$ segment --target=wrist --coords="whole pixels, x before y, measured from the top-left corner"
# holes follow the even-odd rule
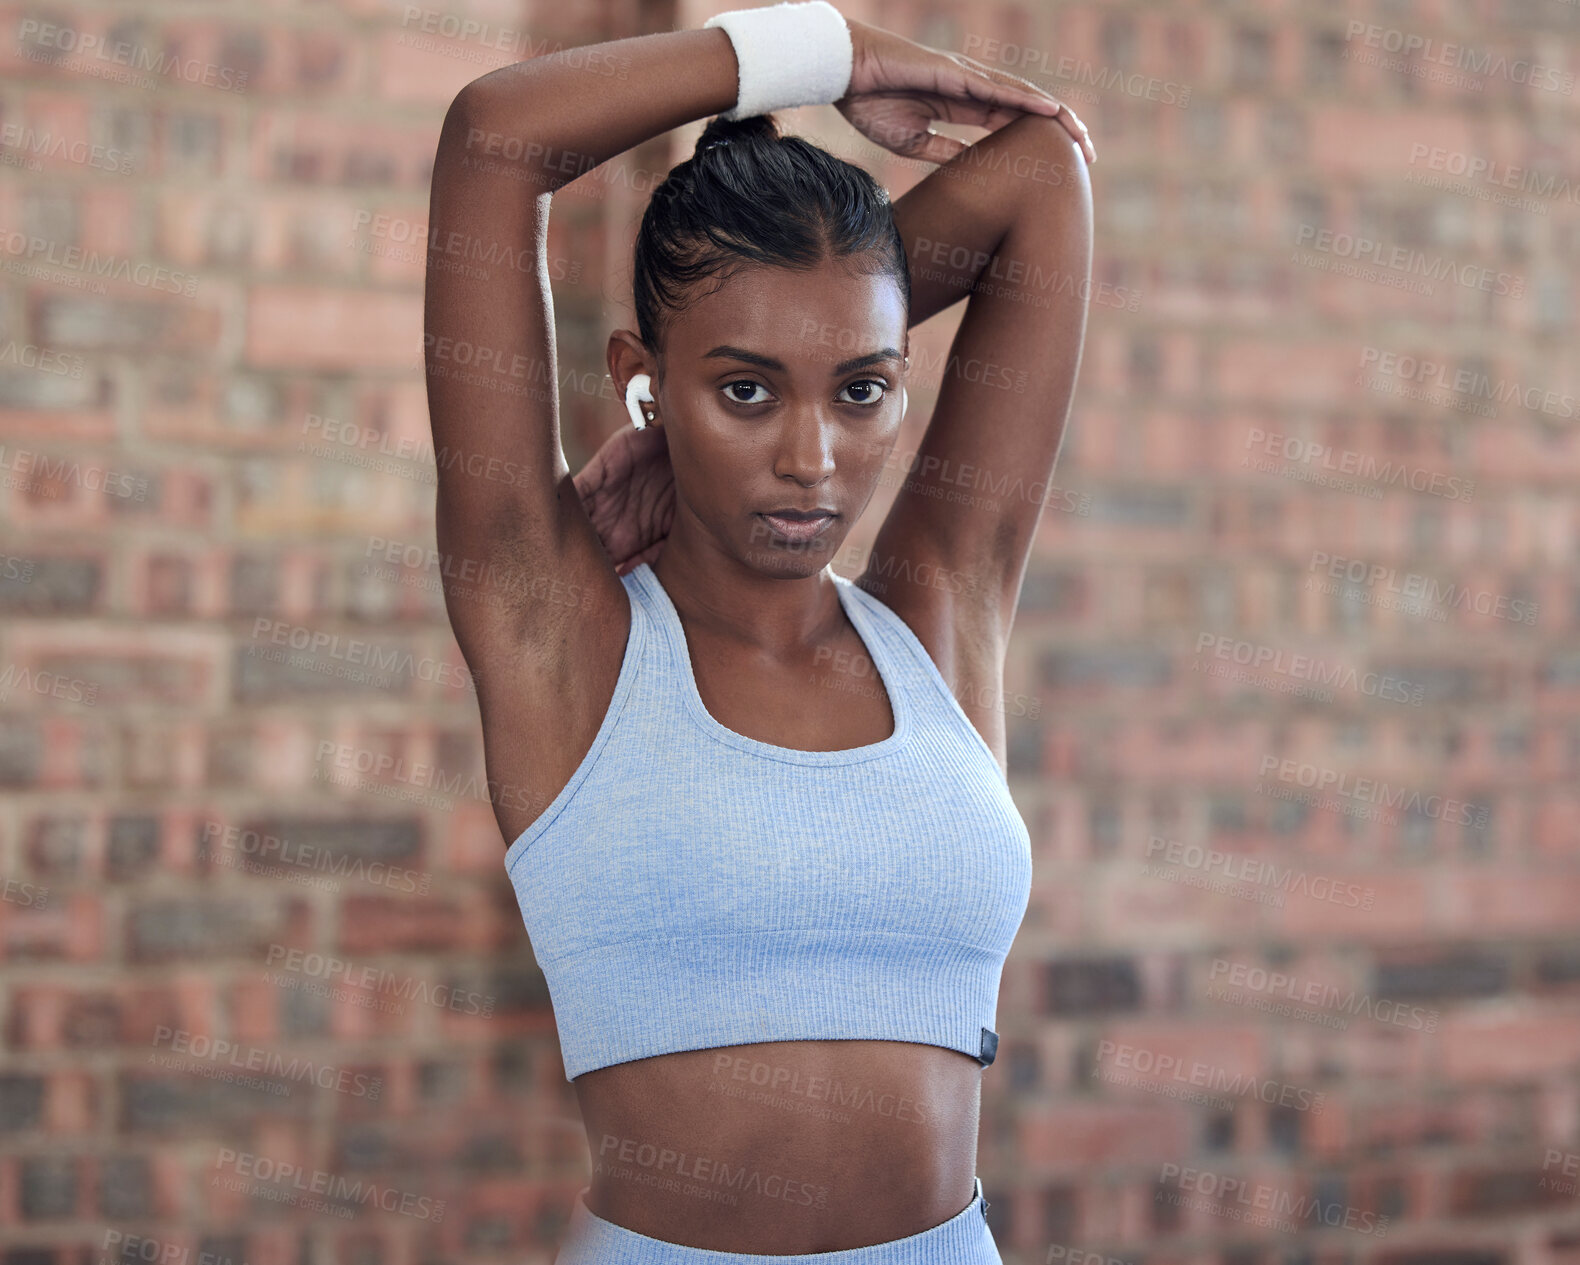
[[[738,87],[736,103],[721,116],[733,120],[808,104],[834,103],[847,93],[854,64],[853,38],[846,18],[826,0],[787,0],[760,8],[727,10],[705,21],[704,28],[723,27],[736,54]]]
[[[852,66],[850,78],[845,91],[838,100],[842,101],[858,90],[856,85],[864,79],[862,68],[865,64],[872,42],[874,28],[865,23],[847,16],[846,23],[851,38],[852,50]]]

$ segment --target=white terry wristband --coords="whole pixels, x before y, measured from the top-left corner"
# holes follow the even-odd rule
[[[730,121],[801,105],[831,103],[845,95],[853,72],[853,41],[843,15],[826,0],[805,0],[799,3],[780,3],[760,8],[732,10],[715,15],[703,24],[704,28],[718,27],[727,31],[738,63],[738,99],[736,105],[719,116]]]

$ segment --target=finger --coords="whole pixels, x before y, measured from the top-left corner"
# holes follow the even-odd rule
[[[603,470],[588,468],[573,477],[573,482],[583,507],[590,515],[595,511],[605,489],[605,479]]]
[[[952,123],[961,123],[995,130],[1025,115],[1024,111],[1013,108],[948,98],[943,98],[930,103],[932,110],[939,119]]]
[[[1091,141],[1089,131],[1086,126],[1067,105],[1061,105],[1060,113],[1055,116],[1082,148],[1089,164],[1095,161],[1095,147]]]
[[[1038,104],[1021,108],[1057,119],[1076,142],[1080,144],[1089,163],[1095,162],[1095,148],[1090,139],[1089,130],[1070,107],[1029,81],[992,67],[987,66],[963,54],[953,54],[957,59],[966,63],[983,78],[1028,97]]]
[[[942,165],[950,161],[970,147],[968,143],[952,137],[929,131],[918,145],[907,155],[923,161]]]
[[[1080,147],[1088,163],[1095,162],[1095,149],[1085,126],[1068,107],[1061,104],[1059,111],[1053,118]],[[1022,111],[993,110],[981,117],[954,119],[950,121],[972,121],[995,130],[1005,123],[1022,116]]]
[[[1023,112],[1035,113],[1051,117],[1057,113],[1058,103],[1052,96],[1028,81],[984,65],[962,54],[950,53],[951,57],[959,64],[963,77],[961,87],[974,98],[1000,106],[1007,106]]]
[[[971,66],[982,76],[1003,87],[1020,93],[1032,99],[1042,101],[1052,108],[1058,105],[1058,99],[1032,81],[984,63],[967,55],[958,53],[952,55]],[[1048,110],[1039,112],[1052,113]]]

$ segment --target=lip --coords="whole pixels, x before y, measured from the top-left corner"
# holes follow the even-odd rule
[[[760,512],[757,516],[770,525],[777,534],[787,540],[800,543],[812,540],[828,529],[837,518],[835,512],[820,510],[793,510],[787,508],[776,512]]]

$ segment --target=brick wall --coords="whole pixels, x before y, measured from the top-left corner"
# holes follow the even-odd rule
[[[1575,262],[1580,209],[1580,4],[1378,3],[1372,6],[856,5],[848,13],[1021,74],[1066,97],[1094,129],[1098,245],[1081,387],[1016,624],[1010,671],[1011,785],[1034,837],[1036,888],[1003,980],[1000,1059],[985,1080],[980,1168],[1007,1263],[1551,1265],[1580,1261],[1580,668],[1575,581],[1580,432]],[[548,1261],[587,1160],[544,989],[509,889],[484,781],[478,721],[431,564],[433,487],[420,350],[424,225],[433,148],[448,99],[486,69],[557,48],[701,22],[713,8],[478,3],[462,11],[363,0],[315,10],[7,5],[0,52],[0,1062],[0,1251],[5,1265]],[[607,330],[629,324],[629,240],[650,185],[689,148],[692,127],[586,175],[557,198],[550,238],[568,455],[577,466],[624,415],[599,388]],[[902,192],[919,176],[819,108],[783,117]],[[959,308],[914,335],[929,357],[945,352]]]

